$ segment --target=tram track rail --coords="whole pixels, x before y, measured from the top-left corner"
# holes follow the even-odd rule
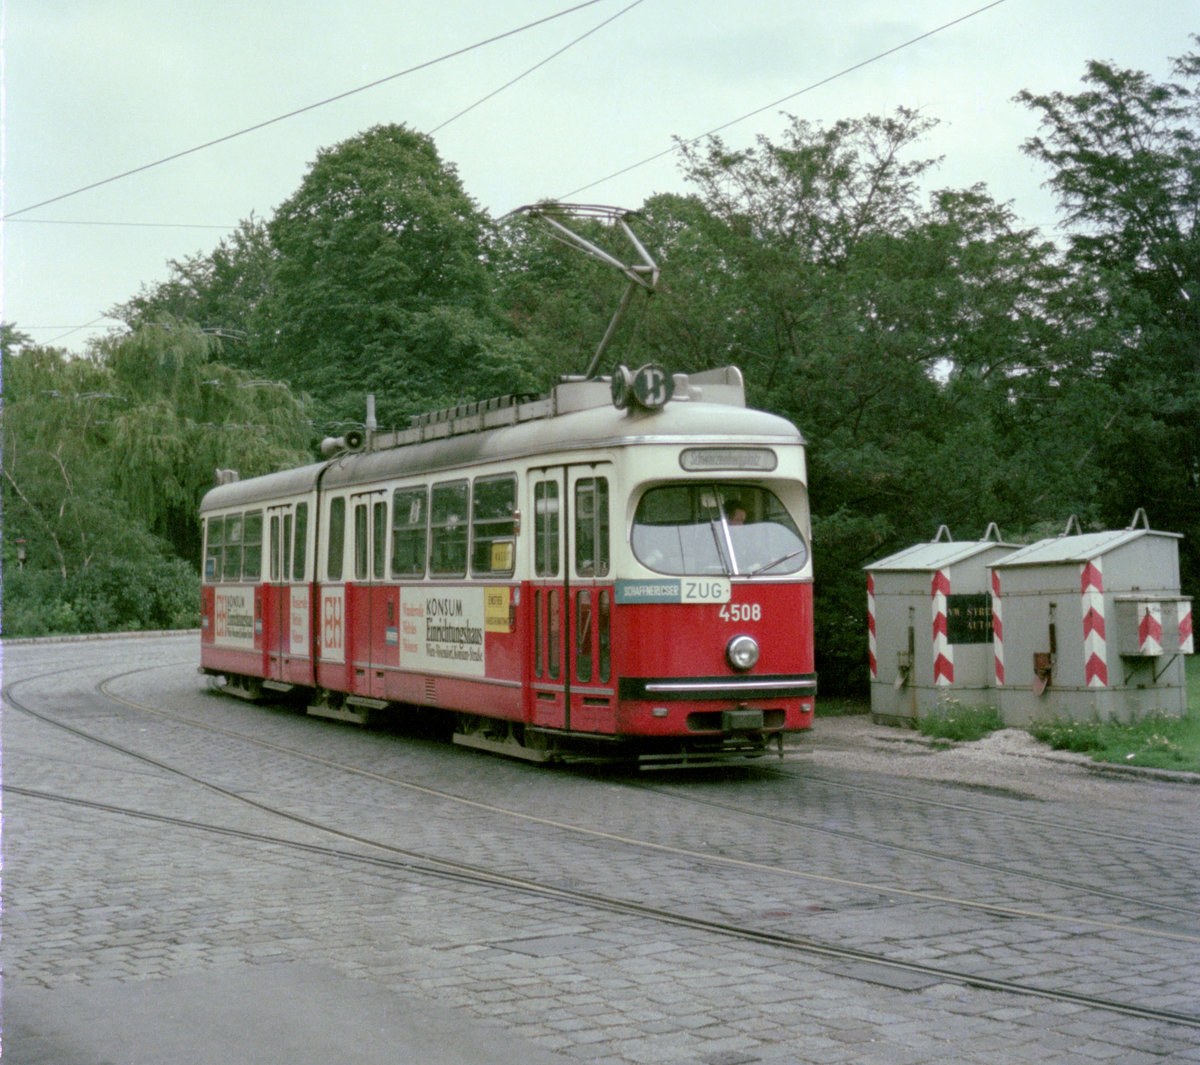
[[[682,803],[703,806],[774,825],[801,830],[811,835],[821,835],[931,860],[944,865],[954,865],[975,870],[1000,874],[1030,882],[1068,889],[1111,901],[1152,908],[1163,913],[1196,918],[1200,927],[1200,907],[1187,907],[1159,901],[1133,897],[1103,888],[1059,877],[1013,869],[1006,866],[892,841],[876,839],[866,834],[816,825],[806,821],[746,808],[738,805],[681,793],[667,786],[637,783],[630,786]],[[1051,827],[1062,828],[1050,822],[1033,821]]]
[[[240,731],[140,703],[110,691],[109,685],[123,678],[148,671],[144,668],[121,673],[94,684],[95,690],[107,699],[158,718],[210,732],[320,766],[469,808],[577,835],[713,865],[872,892],[887,897],[965,908],[1005,919],[1025,919],[1200,944],[1200,936],[1178,931],[1012,906],[795,869],[727,855],[666,844],[568,822],[473,799],[316,755],[311,752],[249,736]],[[4,688],[5,697],[19,709],[50,724],[250,806],[260,806],[268,813],[277,814],[320,831],[327,827],[262,804],[240,793],[86,732],[14,701],[10,688]],[[983,868],[1006,875],[1063,886],[1166,913],[1175,912],[1192,917],[1196,911],[1181,908],[995,866],[983,864]],[[918,848],[846,834],[849,839],[952,863],[966,860],[923,852]],[[806,824],[788,822],[789,827],[802,827],[807,831],[822,831],[838,837],[841,833]],[[739,814],[773,820],[773,816],[733,808]],[[1057,827],[1053,823],[1035,819],[1034,823]]]
[[[722,865],[732,864],[744,868],[800,877],[804,879],[875,891],[883,894],[944,904],[948,903],[985,911],[1004,917],[1020,917],[1057,920],[1103,928],[1200,941],[1200,936],[1193,937],[1121,923],[1050,914],[861,881],[793,870],[725,855],[680,848],[538,816],[509,808],[480,802],[327,759],[287,747],[249,738],[240,733],[137,705],[106,691],[105,696],[149,712],[162,713],[174,720],[217,730],[227,735],[348,773],[365,776],[393,786],[419,791],[444,800],[578,834]],[[1070,882],[924,851],[919,848],[881,841],[797,822],[784,821],[788,826],[868,843],[898,852],[982,869],[1037,882],[1069,887],[1108,899],[1187,916],[1199,916],[1200,911],[1139,899]],[[778,823],[776,818],[727,805],[728,810]]]
[[[143,705],[112,692],[105,685],[120,678],[115,677],[96,686],[105,697],[139,710],[268,748],[338,770],[490,812],[580,834],[672,853],[694,860],[771,870],[787,875],[944,904],[948,902],[1008,917],[1036,917],[1155,935],[1175,936],[1171,933],[1117,922],[1099,922],[1084,918],[1045,914],[966,899],[959,899],[876,884],[795,871],[723,855],[678,848],[572,824],[466,798],[343,763],[335,762],[307,752],[246,736],[241,732]],[[677,800],[713,806],[744,817],[865,844],[937,861],[1088,893],[1095,897],[1188,917],[1200,917],[1200,910],[1134,897],[1069,880],[1032,873],[919,848],[770,815],[729,804],[680,795],[660,785],[636,784],[629,786],[669,796]],[[1059,829],[1063,827],[1045,819],[1029,818],[1031,824]],[[959,812],[986,813],[975,808],[938,802]],[[780,775],[780,770],[768,768],[770,775]]]
[[[198,832],[291,849],[340,862],[351,862],[391,872],[435,877],[475,885],[507,890],[573,905],[641,919],[835,961],[862,964],[922,977],[930,980],[999,993],[1063,1002],[1086,1008],[1165,1023],[1200,1029],[1200,1016],[1130,1003],[1065,990],[968,973],[933,965],[897,959],[869,951],[835,945],[823,941],[697,917],[589,891],[560,887],[410,851],[275,810],[286,819],[387,853],[373,855],[246,830],[30,789],[5,785],[5,792],[37,800],[65,804],[98,812]],[[269,809],[264,804],[253,803],[258,809]]]
[[[811,938],[698,917],[598,893],[553,885],[403,848],[308,818],[247,796],[164,761],[92,733],[30,706],[14,695],[14,688],[50,676],[47,672],[4,687],[5,700],[14,709],[68,733],[296,825],[375,851],[371,854],[240,829],[8,785],[5,791],[37,800],[70,804],[99,812],[304,850],[333,860],[365,863],[391,872],[443,877],[649,920],[841,962],[906,973],[935,982],[1070,1003],[1087,1008],[1200,1029],[1200,1016],[1186,1013],[916,962]],[[242,732],[142,704],[114,693],[109,686],[122,678],[149,671],[145,667],[109,677],[93,685],[95,691],[113,702],[181,724],[233,737],[239,741],[441,799],[554,828],[709,863],[794,876],[945,905],[965,905],[1000,916],[1067,922],[1075,926],[1200,943],[1200,937],[1176,932],[1002,906],[804,872],[642,840],[515,811],[317,756],[291,747],[249,737]]]
[[[994,811],[964,803],[957,803],[871,785],[838,780],[805,770],[802,778],[805,783],[818,783],[838,790],[862,792],[909,804],[946,809],[957,813],[968,812],[981,817],[994,816]],[[1093,828],[1085,824],[1072,825],[1071,834],[1092,836],[1107,841],[1138,844],[1144,842],[1142,838],[1113,830],[1110,826]],[[1040,827],[1061,830],[1063,824],[1050,819],[1009,812],[1005,815],[1010,821]],[[1200,846],[1177,841],[1163,840],[1160,845],[1188,854],[1200,855]],[[762,766],[759,771],[791,781],[801,779],[800,774],[773,766]]]

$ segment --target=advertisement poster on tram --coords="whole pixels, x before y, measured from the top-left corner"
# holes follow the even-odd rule
[[[485,588],[404,588],[401,594],[400,664],[403,669],[477,677],[485,676],[485,631],[487,627]]]
[[[310,593],[307,585],[293,585],[290,590],[289,603],[289,650],[292,655],[307,655],[311,635],[310,612]]]
[[[217,588],[214,598],[214,637],[217,645],[245,649],[253,649],[255,632],[252,590],[239,588]]]

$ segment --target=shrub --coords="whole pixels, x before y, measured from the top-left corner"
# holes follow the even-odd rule
[[[120,559],[101,561],[64,579],[58,571],[25,569],[5,572],[3,624],[4,635],[10,638],[62,634],[189,628],[199,625],[199,577],[188,563],[180,559],[152,555],[140,561]]]
[[[916,727],[921,734],[932,738],[959,741],[972,741],[980,739],[994,731],[1005,728],[997,707],[989,706],[966,706],[949,699],[935,710],[918,718]]]
[[[185,561],[174,558],[152,558],[138,563],[127,560],[114,560],[91,566],[71,582],[72,599],[86,631],[134,631],[198,626],[199,577]]]
[[[8,567],[4,573],[2,624],[2,633],[7,637],[77,633],[81,631],[79,619],[73,605],[65,596],[61,575],[53,572]]]
[[[1068,718],[1058,718],[1045,722],[1039,722],[1031,725],[1028,730],[1034,738],[1056,749],[1080,753],[1094,752],[1103,748],[1102,725],[1098,720],[1086,721],[1075,721]]]

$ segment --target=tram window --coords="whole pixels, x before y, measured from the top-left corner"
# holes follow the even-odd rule
[[[501,477],[483,478],[475,480],[472,502],[472,548],[471,569],[473,575],[513,574],[515,564],[516,476],[506,475]]]
[[[343,562],[345,531],[345,506],[346,502],[344,497],[336,497],[330,500],[329,517],[329,526],[327,540],[327,576],[330,581],[341,581],[343,573]]]
[[[466,572],[468,540],[468,483],[464,480],[433,485],[430,508],[430,570],[432,574],[448,576],[463,576]]]
[[[368,507],[364,501],[355,505],[354,510],[354,551],[355,563],[354,567],[355,579],[361,581],[366,579],[368,575]]]
[[[575,641],[575,657],[576,679],[581,682],[589,682],[592,676],[592,613],[591,594],[589,589],[583,587],[576,594]]]
[[[236,581],[240,579],[242,559],[242,541],[243,523],[241,514],[232,514],[225,517],[225,542],[222,567],[222,578],[226,581]]]
[[[769,490],[758,486],[693,482],[651,488],[644,494],[637,507],[632,530],[632,547],[637,558],[650,569],[666,574],[708,574],[777,576],[802,570],[808,558],[807,545],[783,503]]]
[[[224,533],[225,517],[209,517],[206,523],[206,540],[204,578],[207,583],[222,579],[223,573],[222,569],[223,561]]]
[[[557,679],[560,674],[561,652],[561,617],[559,607],[559,590],[555,588],[550,588],[546,596],[547,661],[547,671],[550,679]]]
[[[268,540],[269,544],[269,581],[278,582],[280,578],[280,518],[277,513],[270,516]]]
[[[598,594],[597,626],[598,646],[598,680],[602,683],[608,683],[611,678],[611,624],[610,593],[608,589],[601,589]]]
[[[293,519],[292,512],[284,513],[282,524],[282,541],[281,545],[282,551],[282,580],[287,582],[291,569],[292,545],[292,531]],[[274,547],[274,537],[272,537],[272,546]]]
[[[385,499],[378,499],[373,505],[372,577],[376,580],[382,580],[385,574],[387,537],[387,504]]]
[[[421,577],[425,574],[427,543],[427,489],[423,487],[396,490],[393,498],[392,577]]]
[[[535,485],[534,501],[535,505],[535,570],[537,577],[557,576],[560,567],[559,548],[559,486],[557,481],[542,481]]]
[[[540,678],[543,674],[543,620],[541,611],[543,592],[539,589],[534,592],[534,649],[535,653],[534,670],[535,676]]]
[[[609,548],[608,483],[606,478],[579,479],[575,487],[575,567],[577,575],[584,577],[602,577],[607,575],[609,570]]]
[[[306,574],[307,552],[307,516],[308,506],[306,502],[299,502],[296,507],[294,529],[294,547],[292,555],[293,566],[292,571],[292,579],[298,581],[303,580]]]
[[[247,511],[244,517],[243,534],[243,549],[242,580],[256,580],[260,578],[262,569],[263,514],[261,510]]]

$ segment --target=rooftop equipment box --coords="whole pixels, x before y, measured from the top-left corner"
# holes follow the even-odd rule
[[[993,608],[998,636],[994,646],[994,680],[1004,723],[1015,726],[1058,717],[1125,720],[1154,711],[1180,716],[1187,707],[1183,655],[1193,653],[1191,599],[1180,595],[1178,534],[1150,530],[1145,514],[1141,509],[1127,530],[1080,534],[1074,517],[1063,535],[1025,547],[992,564]]]
[[[908,548],[865,567],[867,574],[872,716],[878,721],[908,725],[952,699],[964,705],[995,705],[997,695],[993,689],[992,610],[988,566],[1012,553],[1016,546],[1001,542],[998,528],[992,523],[981,541],[953,541],[944,524],[933,541]]]

